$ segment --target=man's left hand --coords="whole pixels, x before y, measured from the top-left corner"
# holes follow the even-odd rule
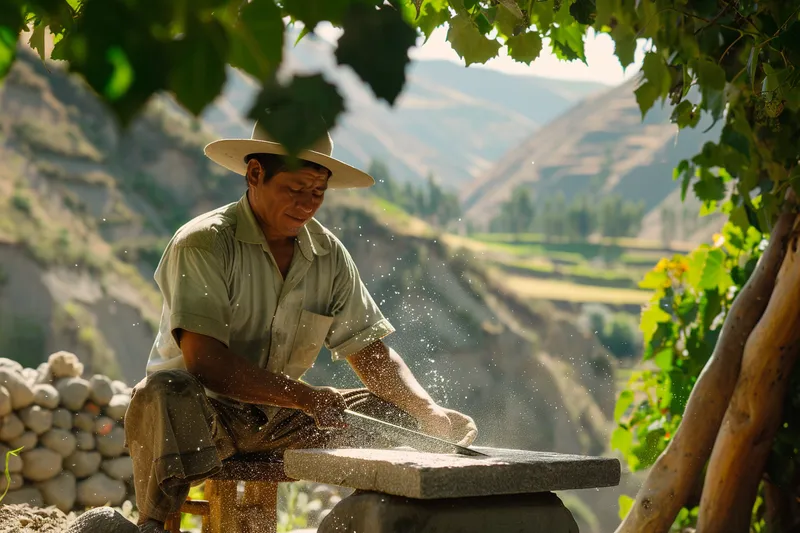
[[[420,430],[424,433],[450,441],[462,446],[470,446],[477,436],[477,428],[473,419],[466,415],[454,410],[435,405],[431,408],[430,412],[419,418]]]

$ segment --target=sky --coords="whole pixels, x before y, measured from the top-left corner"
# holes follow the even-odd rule
[[[592,81],[612,86],[617,85],[629,79],[639,71],[643,57],[644,44],[640,44],[635,57],[635,62],[624,71],[614,53],[614,42],[607,34],[595,35],[591,29],[586,39],[585,49],[587,64],[578,61],[568,62],[560,60],[549,52],[549,48],[546,44],[539,58],[530,65],[519,63],[508,57],[503,47],[500,52],[500,56],[489,61],[483,65],[472,65],[468,68],[487,68],[515,75],[531,75],[550,78],[570,80]],[[417,46],[411,50],[410,55],[413,59],[424,60],[429,59],[449,60],[463,65],[464,63],[446,40],[447,28],[439,28],[434,31],[429,40],[425,44],[421,38]],[[330,26],[320,25],[314,33],[332,43],[338,38],[340,31]]]

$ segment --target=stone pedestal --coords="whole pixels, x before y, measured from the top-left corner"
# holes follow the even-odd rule
[[[284,455],[284,468],[288,477],[355,488],[356,492],[336,505],[320,526],[318,533],[579,533],[573,516],[552,491],[615,486],[620,482],[620,463],[617,459],[491,448],[475,448],[488,455],[480,457],[401,450],[371,449],[287,450]]]
[[[570,512],[555,494],[547,493],[420,500],[372,492],[356,492],[336,505],[319,526],[318,533],[546,533],[579,533],[578,527]]]

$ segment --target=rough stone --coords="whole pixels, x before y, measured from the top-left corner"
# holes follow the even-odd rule
[[[76,450],[77,440],[74,434],[67,430],[58,428],[54,428],[40,436],[42,445],[56,452],[63,457],[68,457]]]
[[[33,386],[34,394],[34,403],[48,409],[55,409],[59,406],[60,398],[58,391],[51,384],[37,384]]]
[[[74,414],[73,421],[73,426],[78,429],[90,433],[94,433],[94,417],[92,414],[85,412],[79,412]]]
[[[0,358],[0,369],[10,369],[18,373],[21,373],[24,367],[23,368],[22,364],[14,360],[7,358]]]
[[[53,478],[36,484],[42,495],[45,505],[53,505],[62,511],[66,513],[70,512],[75,504],[76,496],[76,478],[71,472],[65,471]]]
[[[21,473],[9,473],[10,483],[9,490],[17,490],[23,487],[24,483],[24,479]],[[4,474],[3,476],[0,476],[0,491],[5,491],[7,486],[8,482]]]
[[[27,383],[33,388],[36,382],[38,376],[38,372],[34,369],[30,368],[23,368],[20,373]]]
[[[59,379],[55,384],[60,396],[61,405],[72,411],[79,411],[88,399],[90,391],[89,382],[79,377],[70,377]]]
[[[133,476],[133,466],[131,456],[124,456],[116,458],[104,460],[101,465],[101,470],[107,474],[111,478],[123,481],[131,480]]]
[[[620,480],[620,464],[617,459],[504,449],[474,448],[489,456],[481,457],[400,450],[367,449],[287,450],[284,455],[284,470],[289,477],[421,499],[430,499],[542,492],[616,486]]]
[[[112,479],[103,473],[97,473],[85,480],[77,482],[77,504],[85,506],[100,506],[108,504],[112,506],[116,506],[121,504],[125,498],[127,491],[124,482]]]
[[[50,368],[49,363],[43,361],[37,368],[37,377],[36,384],[52,384],[53,378]]]
[[[109,403],[114,394],[112,386],[112,381],[108,377],[98,374],[91,377],[90,380],[90,399],[99,406],[103,407]]]
[[[0,440],[8,442],[22,435],[25,430],[25,427],[23,423],[15,413],[10,413],[4,417],[0,426]]]
[[[73,414],[68,410],[64,408],[58,408],[53,411],[53,427],[69,430],[73,428]]]
[[[85,451],[77,450],[71,455],[63,460],[63,464],[64,468],[72,472],[79,479],[90,476],[98,471],[102,460],[100,453],[95,451]]]
[[[95,437],[90,433],[82,430],[75,432],[76,442],[76,449],[84,451],[90,451],[95,449],[96,445]]]
[[[41,492],[37,489],[33,487],[24,487],[18,490],[9,491],[3,500],[3,506],[17,504],[28,504],[35,507],[43,507],[43,498]]]
[[[318,529],[318,533],[395,533],[402,532],[429,533],[486,533],[578,533],[578,526],[570,512],[555,494],[549,493],[514,495],[486,496],[479,498],[453,498],[426,500],[414,499],[372,492],[357,492],[343,500],[326,515]]]
[[[52,428],[52,420],[53,416],[51,410],[43,408],[38,405],[31,405],[20,410],[19,415],[25,426],[38,435],[40,435]]]
[[[0,368],[0,384],[6,388],[10,394],[12,407],[15,410],[21,409],[33,403],[34,397],[34,393],[31,386],[25,380],[21,374],[8,368]]]
[[[9,455],[8,471],[11,473],[21,473],[23,468],[22,458],[17,455]],[[6,454],[13,449],[18,449],[16,448],[10,448],[0,444],[0,456],[5,461]]]
[[[26,450],[30,450],[35,448],[38,443],[38,438],[37,434],[32,431],[26,431],[16,438],[9,441],[9,446],[13,449],[17,449],[22,448]]]
[[[120,380],[112,380],[112,388],[115,394],[130,395],[130,387],[124,382]]]
[[[96,435],[108,435],[112,431],[115,426],[114,421],[110,417],[104,416],[99,416],[94,422],[94,426],[93,430]]]
[[[69,377],[77,377],[83,374],[83,365],[75,354],[67,351],[59,351],[50,355],[48,359],[48,363],[51,375],[55,378]]]
[[[11,413],[12,409],[11,398],[10,394],[8,390],[5,386],[0,386],[0,416],[4,416]]]
[[[123,454],[125,450],[125,436],[124,429],[120,426],[115,426],[111,431],[104,435],[96,435],[96,448],[104,457],[117,457]]]
[[[26,452],[25,450],[21,454],[23,465],[22,473],[25,478],[32,481],[45,481],[54,477],[61,472],[63,459],[61,455],[52,450],[45,448],[37,448]]]
[[[139,529],[135,524],[127,519],[118,512],[111,508],[107,507],[99,507],[90,510],[82,514],[72,523],[66,531],[66,533],[138,533]]]
[[[105,414],[115,420],[119,422],[123,421],[126,412],[130,401],[129,395],[121,394],[115,394],[105,408]]]

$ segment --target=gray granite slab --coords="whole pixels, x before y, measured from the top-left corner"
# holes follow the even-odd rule
[[[284,455],[286,475],[293,478],[420,499],[456,498],[505,494],[517,494],[606,487],[619,485],[621,471],[618,459],[507,449],[474,447],[489,457],[470,457],[452,454],[438,454],[396,449],[321,449],[287,450]]]

